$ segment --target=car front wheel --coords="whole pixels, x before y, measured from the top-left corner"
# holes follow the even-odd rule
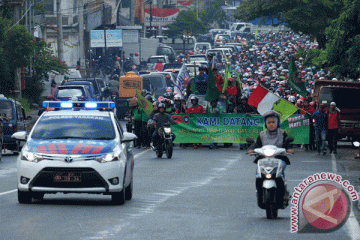
[[[19,190],[18,191],[18,202],[23,204],[27,204],[31,203],[32,199],[32,194],[29,192],[23,192]]]

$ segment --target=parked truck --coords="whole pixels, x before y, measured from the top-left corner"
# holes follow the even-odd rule
[[[314,90],[312,94],[314,101],[319,104],[324,104],[328,107],[325,109],[327,110],[331,102],[335,102],[337,107],[340,109],[341,123],[338,134],[339,134],[339,139],[345,138],[349,141],[353,141],[355,140],[360,141],[360,108],[359,104],[360,88],[360,83],[355,82],[333,81],[316,81]]]

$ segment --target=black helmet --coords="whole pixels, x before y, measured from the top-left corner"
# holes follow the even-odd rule
[[[148,94],[148,95],[145,96],[145,98],[151,102],[153,102],[153,97],[152,96]]]
[[[158,109],[163,108],[165,109],[166,107],[164,103],[160,103],[158,106]]]
[[[267,118],[271,117],[275,117],[277,120],[277,128],[281,127],[280,126],[280,117],[278,113],[275,111],[271,110],[263,114],[264,124],[265,122],[265,127],[267,128],[266,122]]]
[[[164,96],[163,94],[164,98],[166,98],[170,99],[171,97],[171,96],[170,92],[166,92],[165,94],[164,92]]]
[[[199,101],[198,97],[194,96],[191,97],[191,102],[192,100],[196,100],[198,102]]]
[[[145,96],[148,94],[148,91],[145,89],[143,89],[141,93],[144,97]]]
[[[248,101],[248,97],[245,95],[244,94],[241,98],[241,100],[244,100]]]

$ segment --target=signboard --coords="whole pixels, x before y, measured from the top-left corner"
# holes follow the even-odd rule
[[[138,43],[139,41],[139,31],[137,30],[123,30],[123,43]]]
[[[140,93],[141,92],[143,88],[143,84],[142,77],[133,72],[128,72],[126,75],[119,78],[119,97],[129,98],[131,97],[135,97],[136,95],[136,91],[137,89]]]
[[[264,122],[261,115],[231,114],[176,114],[171,117],[180,123],[172,126],[172,130],[176,136],[175,143],[246,143],[246,138],[250,137],[256,140],[260,132],[264,130]],[[294,137],[294,141],[293,144],[309,144],[309,126],[310,122],[307,115],[294,115],[281,124],[281,129],[285,130],[289,136]]]
[[[180,9],[172,8],[154,8],[156,9],[152,9],[152,14],[153,16],[151,25],[155,27],[164,26],[166,26],[174,22],[180,11]],[[145,26],[148,27],[150,26],[150,9],[145,9]]]
[[[122,30],[106,30],[106,47],[121,47],[123,46],[122,41]],[[91,42],[90,43],[92,48],[105,47],[104,30],[91,30],[90,33]]]

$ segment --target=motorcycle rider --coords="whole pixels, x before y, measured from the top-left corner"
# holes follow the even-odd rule
[[[285,140],[287,136],[286,132],[280,128],[280,115],[276,112],[271,110],[267,112],[263,115],[264,122],[266,130],[262,131],[258,137],[254,146],[254,148],[260,148],[265,145],[274,145],[279,148],[286,148],[286,152],[292,154],[294,153],[294,150],[288,148],[289,147]],[[282,169],[282,174],[285,180],[285,174],[284,172],[287,165],[290,165],[290,162],[287,156],[277,156],[277,158],[283,161],[281,165]],[[258,156],[254,161],[256,164],[262,157]],[[248,150],[248,154],[254,153],[254,150]],[[285,185],[285,191],[288,197],[289,194],[286,188],[286,183]]]
[[[159,145],[160,137],[158,133],[159,128],[163,127],[164,125],[165,124],[169,122],[173,124],[177,124],[178,123],[174,121],[169,114],[165,112],[165,108],[166,108],[164,103],[160,103],[158,106],[158,111],[160,111],[153,116],[154,124],[153,122],[155,129],[152,135],[152,141],[151,145],[154,150],[154,148],[156,149]],[[172,141],[174,141],[176,137],[174,133],[172,133]]]

